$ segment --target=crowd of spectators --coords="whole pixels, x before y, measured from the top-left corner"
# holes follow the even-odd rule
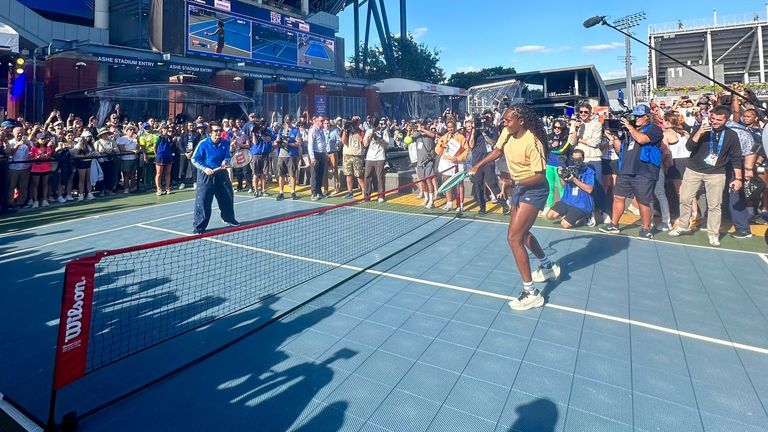
[[[667,231],[675,237],[701,226],[707,218],[711,244],[718,245],[721,207],[726,206],[736,229],[734,238],[750,237],[750,224],[766,224],[768,192],[758,186],[768,180],[761,134],[766,119],[753,94],[746,99],[719,93],[681,97],[669,103],[662,100],[637,107],[630,113],[597,114],[589,103],[578,104],[572,117],[543,117],[550,138],[545,142],[549,196],[541,216],[557,221],[564,227],[605,225],[600,230],[613,233],[624,210],[640,215],[641,237],[652,238],[654,232]],[[463,212],[468,201],[462,184],[440,197],[436,192],[439,182],[453,171],[466,169],[481,160],[495,144],[501,132],[501,109],[496,109],[463,118],[449,109],[436,118],[397,122],[377,115],[329,119],[304,112],[301,116],[263,119],[252,113],[245,118],[217,119],[235,160],[249,159],[230,171],[234,189],[258,196],[269,196],[271,183],[279,187],[275,199],[298,199],[297,185],[309,184],[313,201],[335,194],[350,199],[358,188],[364,197],[385,200],[385,175],[392,150],[407,150],[419,179],[434,178],[420,183],[417,194],[427,209],[439,204],[445,209]],[[153,191],[159,196],[196,185],[197,170],[191,158],[196,145],[210,134],[208,119],[132,121],[117,108],[99,128],[95,116],[85,121],[71,114],[65,117],[55,109],[41,125],[19,119],[0,123],[0,140],[6,164],[4,202],[8,208],[43,207],[122,193]],[[471,195],[479,213],[486,213],[488,203],[497,204],[507,213],[511,181],[504,159],[475,173]],[[643,150],[640,163],[631,162],[635,142]],[[633,198],[626,209],[624,198]]]

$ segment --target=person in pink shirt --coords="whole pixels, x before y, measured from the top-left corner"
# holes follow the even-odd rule
[[[52,167],[52,162],[53,148],[50,144],[50,138],[47,134],[39,133],[35,136],[35,141],[34,145],[30,150],[30,156],[33,162],[31,168],[31,176],[30,193],[32,201],[32,208],[36,208],[40,206],[45,207],[49,206],[48,198],[49,192],[49,184],[48,180]],[[41,187],[42,184],[42,194],[39,194]]]

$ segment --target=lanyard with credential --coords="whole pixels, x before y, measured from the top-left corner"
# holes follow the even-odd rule
[[[710,132],[709,142],[710,154],[715,154],[719,155],[722,148],[725,133],[725,129],[724,130],[720,132],[718,143],[717,151],[718,152],[714,153],[714,131]]]

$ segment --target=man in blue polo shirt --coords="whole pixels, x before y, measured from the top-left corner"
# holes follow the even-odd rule
[[[289,177],[291,192],[291,199],[295,200],[299,198],[296,193],[296,182],[299,163],[299,159],[302,142],[299,129],[293,126],[293,116],[289,115],[285,117],[283,127],[276,131],[275,146],[277,148],[278,164],[278,175],[279,193],[276,198],[278,201],[284,199],[285,177]]]
[[[239,222],[235,218],[233,203],[234,197],[232,186],[227,169],[229,168],[231,155],[229,142],[221,137],[223,128],[217,123],[212,121],[209,125],[210,129],[210,136],[199,143],[194,152],[192,162],[198,170],[198,175],[194,215],[193,234],[200,234],[204,232],[210,220],[212,201],[215,195],[221,213],[222,221],[231,226],[240,226]]]
[[[269,164],[269,160],[273,147],[271,131],[259,125],[253,129],[253,140],[250,149],[252,155],[251,168],[253,175],[253,183],[254,197],[258,197],[264,195],[269,195],[267,188],[267,181],[266,170]]]
[[[584,163],[584,151],[580,149],[574,149],[571,158],[573,167],[577,169],[576,175],[571,174],[565,178],[563,167],[558,167],[559,180],[564,188],[561,200],[553,205],[546,215],[550,221],[561,217],[560,223],[563,228],[571,228],[582,222],[587,220],[593,211],[593,204],[592,193],[595,181],[595,169],[591,166]]]

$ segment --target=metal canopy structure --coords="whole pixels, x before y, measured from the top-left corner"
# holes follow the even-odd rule
[[[343,6],[336,13],[349,6],[354,7],[354,41],[355,47],[354,62],[355,72],[358,73],[367,66],[368,58],[364,55],[362,61],[360,55],[360,8],[367,3],[368,8],[366,12],[364,44],[366,53],[369,46],[371,25],[372,18],[374,23],[384,55],[385,61],[390,73],[394,75],[399,68],[394,53],[394,46],[386,9],[384,0],[343,0]],[[401,43],[405,43],[404,37],[407,33],[406,8],[407,10],[406,0],[399,0],[399,17],[400,27]]]

